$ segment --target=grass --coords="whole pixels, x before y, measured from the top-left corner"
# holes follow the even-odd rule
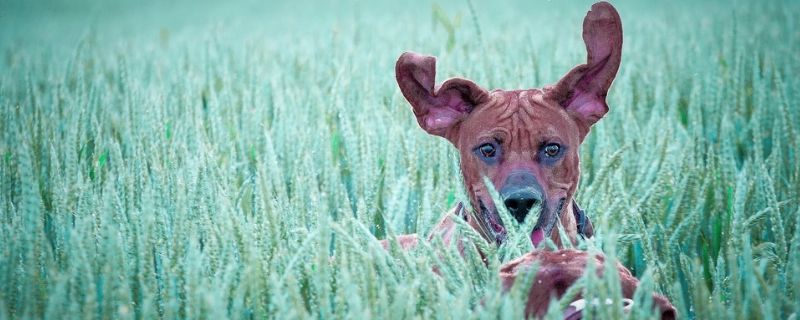
[[[502,259],[493,255],[487,269],[474,254],[464,259],[434,240],[414,252],[384,251],[375,239],[411,232],[427,233],[442,214],[464,197],[455,149],[419,129],[394,80],[393,63],[404,49],[438,55],[439,81],[455,74],[468,77],[488,88],[529,88],[551,83],[585,58],[579,27],[590,2],[531,2],[496,5],[466,1],[381,4],[369,2],[279,4],[244,2],[240,4],[59,1],[34,3],[0,2],[0,222],[0,318],[433,318],[520,318],[524,301],[523,285],[503,295],[496,274]],[[643,280],[633,317],[645,317],[648,292],[667,294],[684,318],[796,318],[800,309],[800,127],[798,3],[789,1],[675,2],[656,4],[615,1],[624,22],[625,42],[622,67],[608,98],[611,112],[594,128],[581,149],[582,178],[577,197],[595,223],[596,239],[589,246],[619,259]],[[611,274],[603,278],[588,277],[578,284],[587,297],[620,297]],[[620,308],[597,309],[599,318],[619,318]],[[559,317],[557,302],[549,315]]]

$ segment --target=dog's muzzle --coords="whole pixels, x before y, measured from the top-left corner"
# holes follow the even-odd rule
[[[507,178],[505,183],[501,189],[500,194],[509,213],[521,224],[532,208],[541,204],[543,199],[542,189],[536,180],[533,174],[528,172],[514,172]]]
[[[511,173],[507,178],[505,183],[501,189],[500,193],[506,207],[510,213],[519,223],[523,223],[533,207],[541,207],[542,209],[537,221],[530,235],[532,243],[538,247],[551,233],[555,227],[562,211],[565,199],[551,199],[545,201],[543,189],[536,179],[532,172],[526,171],[517,171]]]

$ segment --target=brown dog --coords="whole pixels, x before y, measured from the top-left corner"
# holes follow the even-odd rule
[[[590,131],[590,127],[604,116],[608,110],[605,98],[620,65],[622,45],[622,25],[618,14],[611,4],[601,2],[592,6],[583,23],[583,36],[587,51],[587,62],[571,70],[555,84],[541,89],[488,91],[471,81],[463,78],[452,78],[435,87],[435,58],[408,52],[401,55],[396,65],[396,78],[403,95],[412,106],[418,123],[426,132],[448,139],[460,152],[461,170],[471,206],[478,211],[469,215],[460,205],[444,217],[429,237],[441,236],[446,244],[453,241],[454,217],[463,218],[489,241],[499,244],[507,238],[506,226],[488,192],[482,177],[487,177],[496,186],[506,208],[517,221],[523,221],[531,208],[540,207],[542,212],[529,236],[535,247],[540,248],[547,236],[559,247],[563,246],[557,225],[560,221],[567,238],[574,244],[579,236],[591,237],[592,227],[573,200],[579,180],[579,146]],[[563,270],[556,286],[532,288],[528,314],[540,315],[546,308],[551,295],[558,296],[581,275],[589,257],[586,253],[569,250],[569,259],[563,259],[561,254],[534,252],[504,266],[501,273],[504,283],[513,283],[519,265],[540,261],[543,270]],[[637,283],[628,270],[619,265],[625,295],[630,298]],[[398,236],[399,244],[405,249],[416,246],[417,235]],[[674,313],[674,308],[667,302],[663,307]]]
[[[540,89],[487,91],[468,79],[452,78],[434,88],[435,58],[408,52],[401,55],[396,65],[396,78],[402,93],[412,106],[419,125],[428,133],[446,138],[460,151],[462,174],[472,207],[480,210],[477,221],[469,221],[476,229],[485,226],[489,234],[484,235],[491,241],[500,243],[506,238],[506,229],[481,177],[487,176],[497,188],[507,209],[517,220],[522,221],[533,206],[542,208],[535,226],[531,233],[531,240],[538,247],[547,235],[559,246],[560,238],[555,227],[559,219],[569,239],[576,241],[579,234],[579,211],[573,201],[579,178],[579,147],[593,124],[602,118],[608,110],[605,98],[620,64],[622,44],[621,22],[615,9],[608,3],[602,2],[594,5],[585,18],[583,35],[588,53],[588,63],[575,67],[554,85]],[[443,235],[449,235],[452,224],[448,214],[436,229]],[[591,233],[591,226],[587,225],[583,233]]]

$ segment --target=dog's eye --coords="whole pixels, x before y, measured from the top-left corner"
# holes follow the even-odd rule
[[[560,147],[558,144],[552,143],[547,145],[546,145],[544,149],[544,153],[549,157],[554,157],[558,155],[560,151]]]
[[[486,157],[487,158],[493,158],[496,154],[496,149],[492,144],[486,143],[482,145],[478,149],[482,156]]]

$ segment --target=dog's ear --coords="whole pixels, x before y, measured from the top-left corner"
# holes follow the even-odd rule
[[[459,78],[451,78],[435,89],[435,58],[431,56],[420,55],[412,52],[405,52],[399,58],[396,64],[396,79],[403,95],[413,107],[413,111],[420,126],[428,133],[441,136],[446,138],[448,129],[463,119],[478,105],[488,100],[489,96],[488,92],[470,80]]]
[[[613,6],[606,2],[598,2],[591,7],[583,22],[583,37],[587,51],[587,63],[574,68],[548,90],[548,95],[567,109],[574,112],[588,127],[595,123],[607,113],[606,95],[614,79],[620,65],[622,46],[622,25],[619,15]]]

